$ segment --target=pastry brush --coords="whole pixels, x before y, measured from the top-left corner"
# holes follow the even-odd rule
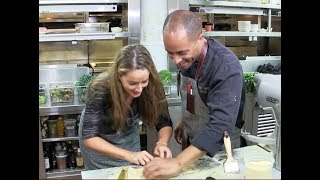
[[[226,130],[224,133],[224,145],[226,150],[227,158],[225,162],[224,163],[224,169],[225,173],[239,173],[239,166],[238,162],[234,159],[232,155],[232,151],[230,137],[227,132]]]

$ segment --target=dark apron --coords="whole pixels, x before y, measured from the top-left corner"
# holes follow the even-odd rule
[[[133,163],[117,158],[107,156],[97,152],[87,147],[83,144],[82,133],[84,109],[81,115],[79,127],[79,144],[83,158],[86,171],[87,170],[100,169],[104,168],[120,166],[133,165]],[[100,137],[104,139],[110,143],[120,148],[125,149],[129,151],[134,151],[136,152],[141,151],[140,140],[139,127],[139,123],[140,117],[138,114],[134,117],[129,119],[129,126],[127,130],[122,133],[108,134],[100,134]]]
[[[208,109],[202,101],[198,91],[197,83],[206,54],[208,46],[206,42],[203,48],[199,57],[199,62],[196,71],[194,79],[184,76],[179,72],[177,81],[178,83],[178,91],[180,91],[181,95],[182,119],[184,126],[185,139],[182,140],[182,149],[184,149],[190,145],[190,141],[195,135],[201,129],[203,125],[207,123],[209,119],[208,116]]]
[[[202,50],[202,52],[199,59],[199,63],[195,75],[195,79],[184,76],[180,73],[180,78],[179,76],[178,81],[180,80],[181,85],[179,87],[181,94],[182,119],[184,126],[185,140],[184,138],[182,145],[182,149],[183,149],[189,146],[192,139],[196,134],[200,132],[204,125],[209,122],[209,111],[207,106],[202,100],[198,90],[197,81],[201,72],[201,68],[205,58],[207,50],[207,43]],[[230,133],[231,139],[240,138],[240,129],[237,128],[234,133]],[[190,92],[192,92],[192,99]],[[221,150],[224,149],[222,145]],[[191,100],[191,103],[187,102]],[[191,108],[187,106],[191,106]]]

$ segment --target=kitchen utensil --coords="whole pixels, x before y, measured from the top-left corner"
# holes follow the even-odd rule
[[[224,133],[224,143],[226,151],[227,157],[227,158],[224,164],[224,171],[227,173],[239,173],[239,167],[238,162],[234,159],[232,155],[232,151],[230,137],[227,132],[226,130]]]
[[[118,177],[118,180],[122,180],[127,179],[125,177],[127,169],[127,167],[125,166],[123,166],[121,171]]]

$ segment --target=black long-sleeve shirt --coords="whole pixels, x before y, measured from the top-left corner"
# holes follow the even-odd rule
[[[82,134],[83,139],[86,139],[98,136],[102,133],[103,134],[114,134],[115,130],[112,128],[113,124],[113,120],[111,114],[111,103],[112,103],[110,91],[107,91],[105,87],[97,87],[93,89],[94,93],[94,98],[90,101],[86,103],[83,125]],[[171,119],[167,119],[161,116],[156,126],[157,131],[166,126],[171,126],[172,128],[172,123]],[[138,102],[136,97],[131,107],[133,111],[130,117],[136,116],[138,113]]]
[[[230,133],[233,132],[238,115],[240,111],[242,117],[242,110],[239,111],[240,103],[240,101],[244,102],[245,99],[241,97],[244,79],[243,78],[242,67],[237,57],[226,47],[214,39],[207,39],[208,44],[208,48],[204,64],[202,65],[202,69],[197,83],[200,96],[202,100],[209,110],[209,121],[192,139],[191,144],[199,149],[207,152],[209,156],[212,156],[219,151],[223,143],[223,135],[225,130]],[[181,71],[183,75],[194,79],[195,74],[198,63],[197,59],[189,69]],[[237,103],[230,102],[230,99],[237,101]]]

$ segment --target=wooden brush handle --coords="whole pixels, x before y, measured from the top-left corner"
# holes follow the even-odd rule
[[[224,145],[226,150],[227,156],[227,161],[232,160],[233,160],[231,145],[230,137],[227,132],[226,130],[224,133]]]

